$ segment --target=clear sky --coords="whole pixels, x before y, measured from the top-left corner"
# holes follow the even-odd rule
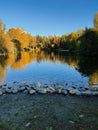
[[[0,19],[6,24],[7,28],[19,27],[23,28],[26,32],[30,33],[33,35],[38,35],[36,34],[43,35],[60,35],[72,32],[72,31],[76,31],[81,28],[90,27],[94,26],[93,25],[93,20],[95,12],[98,11],[98,0],[1,0],[0,3]]]

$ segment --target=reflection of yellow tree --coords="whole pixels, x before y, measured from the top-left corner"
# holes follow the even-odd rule
[[[66,63],[71,67],[76,67],[78,66],[79,58],[76,56],[69,56],[61,53],[49,52],[50,53],[43,51],[38,51],[28,52],[22,51],[20,55],[19,56],[18,58],[18,53],[16,54],[17,53],[13,54],[15,53],[9,53],[9,54],[8,58],[4,60],[3,65],[0,65],[0,80],[3,80],[6,74],[6,70],[7,66],[11,66],[12,69],[16,69],[20,70],[24,68],[29,64],[32,62],[45,62],[47,61],[53,63],[51,62],[55,63],[59,61],[60,61],[61,64],[65,64]],[[94,82],[98,82],[98,70],[97,72],[91,75],[90,78],[90,83]]]
[[[31,60],[30,59],[29,53],[25,52],[23,52],[22,51],[20,60],[14,62],[11,66],[11,68],[16,69],[21,69],[25,68],[26,65],[30,63]]]
[[[68,65],[71,67],[76,67],[78,65],[78,61],[77,57],[69,57],[67,61]]]
[[[9,55],[4,64],[6,67],[9,66],[11,66],[15,61],[16,54],[12,53],[9,53]]]
[[[94,83],[98,83],[98,71],[97,71],[90,76],[89,84],[92,85]]]
[[[0,83],[3,82],[4,79],[6,75],[7,71],[5,67],[2,67],[0,64]]]

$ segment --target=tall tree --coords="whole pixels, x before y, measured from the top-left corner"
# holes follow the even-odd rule
[[[98,11],[97,11],[94,17],[94,25],[97,30],[98,28]]]
[[[3,23],[1,19],[0,20],[0,32],[4,33],[6,29],[6,25]]]

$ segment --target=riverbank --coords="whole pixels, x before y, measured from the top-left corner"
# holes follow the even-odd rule
[[[19,94],[8,94],[1,96],[0,97],[0,130],[47,130],[97,130],[98,128],[98,97],[92,96],[71,96],[67,95],[67,96],[55,94],[46,94],[42,95],[42,94],[29,95],[21,93],[17,93]]]

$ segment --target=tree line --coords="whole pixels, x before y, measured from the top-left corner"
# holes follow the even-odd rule
[[[6,29],[6,25],[0,19],[0,54],[7,54],[10,52],[30,51],[37,50],[50,50],[55,51],[55,50],[72,52],[80,52],[84,54],[98,54],[98,13],[97,11],[94,17],[94,27],[90,28],[80,29],[76,32],[72,32],[69,34],[65,34],[61,36],[55,36],[57,35],[51,36],[42,36],[38,35],[36,36],[32,36],[32,35],[27,33],[24,29],[20,28],[10,28],[7,32]]]

